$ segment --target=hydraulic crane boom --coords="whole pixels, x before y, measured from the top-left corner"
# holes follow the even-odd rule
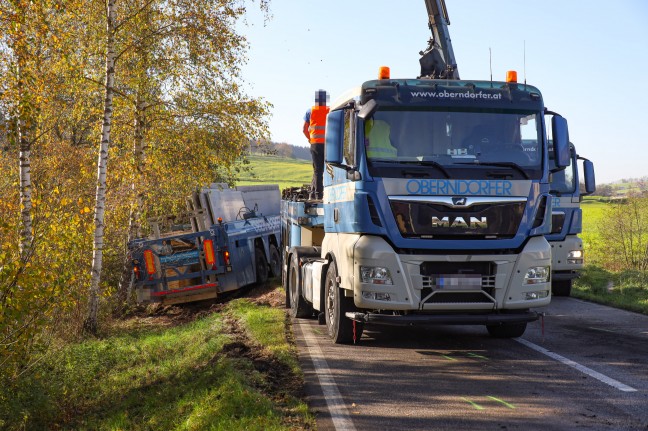
[[[460,79],[456,62],[448,29],[449,21],[447,10],[445,4],[445,0],[425,0],[429,22],[429,27],[432,32],[432,36],[429,40],[427,49],[420,52],[421,78],[442,79],[451,79],[456,80]]]

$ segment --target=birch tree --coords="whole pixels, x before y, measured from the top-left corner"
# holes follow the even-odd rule
[[[9,67],[3,71],[13,77],[13,83],[9,83],[2,91],[5,101],[10,102],[5,106],[9,113],[9,123],[10,127],[9,140],[13,147],[19,147],[19,179],[21,216],[20,255],[23,262],[27,261],[31,250],[33,241],[32,228],[31,159],[31,147],[35,138],[36,122],[36,98],[37,90],[32,87],[36,80],[34,74],[34,56],[30,48],[30,36],[29,32],[33,30],[28,24],[27,20],[35,18],[35,6],[24,0],[14,0],[3,6],[0,17],[6,25],[6,33],[2,36],[7,47],[3,53],[6,57],[5,64]]]
[[[0,383],[28,369],[36,354],[45,352],[48,340],[62,325],[62,319],[76,304],[72,292],[81,254],[79,246],[83,241],[83,215],[69,196],[63,186],[67,172],[60,167],[69,167],[75,160],[65,158],[76,154],[74,149],[57,148],[53,132],[65,113],[69,79],[74,70],[66,62],[71,44],[66,45],[71,16],[65,8],[79,3],[53,0],[0,0],[0,96],[0,110],[4,119],[6,141],[0,151],[0,169],[2,180],[0,184]],[[79,183],[78,169],[68,172]]]
[[[115,6],[116,0],[106,0],[106,43],[105,66],[105,83],[104,108],[98,159],[97,164],[97,182],[94,219],[95,230],[94,234],[92,264],[87,317],[84,323],[84,329],[87,333],[96,334],[98,327],[97,318],[99,303],[99,295],[103,257],[104,235],[104,224],[106,204],[106,183],[108,156],[111,134],[115,77],[115,37],[117,16]]]

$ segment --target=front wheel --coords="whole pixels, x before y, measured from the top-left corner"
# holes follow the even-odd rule
[[[490,335],[495,338],[516,338],[522,336],[526,329],[527,325],[526,321],[522,323],[518,323],[495,325],[487,325],[487,329]]]
[[[359,322],[355,322],[346,317],[346,312],[355,310],[355,306],[352,299],[345,296],[337,281],[337,271],[334,261],[329,266],[326,276],[325,285],[325,319],[329,335],[335,344],[347,344],[357,342],[361,337],[363,330],[363,323]]]
[[[294,318],[304,318],[311,317],[313,313],[312,306],[301,296],[301,282],[299,262],[297,254],[293,254],[290,260],[287,277],[288,278],[287,283],[287,304],[289,304],[290,312],[290,316]]]

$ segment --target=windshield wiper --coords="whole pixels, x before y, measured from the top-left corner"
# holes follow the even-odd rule
[[[524,169],[519,165],[513,162],[484,162],[476,160],[474,162],[466,163],[465,162],[455,163],[456,164],[470,165],[489,166],[506,167],[511,168],[517,171],[522,174],[525,179],[530,179],[530,177]]]
[[[447,179],[449,179],[450,175],[446,168],[441,164],[435,161],[431,160],[402,160],[398,163],[408,164],[412,164],[422,166],[431,166],[436,168],[444,174]]]

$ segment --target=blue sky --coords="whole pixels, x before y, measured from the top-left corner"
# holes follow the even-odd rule
[[[553,0],[536,1],[526,0],[446,0],[451,25],[449,30],[462,79],[489,79],[489,47],[492,52],[493,79],[503,81],[507,70],[518,70],[518,79],[540,88],[548,108],[568,118],[571,139],[579,153],[595,162],[598,184],[648,175],[648,0],[599,1]],[[343,92],[377,76],[379,66],[389,65],[393,78],[415,78],[419,72],[419,51],[425,49],[430,36],[424,0],[331,0],[318,2],[309,0],[270,0],[271,18],[266,22],[254,6],[250,6],[245,25],[238,27],[250,44],[247,65],[242,69],[248,95],[263,98],[274,105],[269,123],[272,141],[307,146],[302,130],[304,112],[312,105],[314,93],[319,87],[327,90],[333,100]]]

